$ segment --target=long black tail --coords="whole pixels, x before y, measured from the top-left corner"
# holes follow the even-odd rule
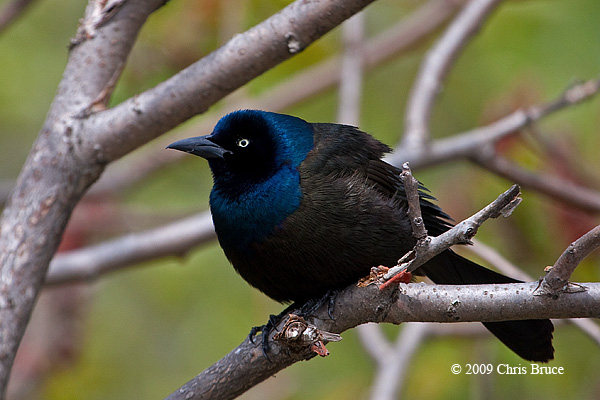
[[[483,322],[484,326],[508,347],[524,359],[532,361],[546,362],[554,358],[554,349],[552,345],[553,332],[554,328],[552,322],[547,319],[531,319],[527,320],[492,322]],[[440,284],[476,284],[499,283],[516,283],[521,282],[485,268],[449,250],[437,256],[420,268],[434,282]]]

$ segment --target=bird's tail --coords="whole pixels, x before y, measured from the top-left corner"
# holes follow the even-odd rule
[[[484,326],[510,349],[523,358],[530,361],[546,362],[554,358],[554,349],[552,345],[553,332],[554,328],[552,322],[548,319],[530,319],[525,320],[494,322],[483,322]],[[450,250],[448,250],[435,257],[421,268],[432,281],[438,284],[477,284],[500,283],[516,283],[521,282],[485,268],[469,260],[464,258]]]

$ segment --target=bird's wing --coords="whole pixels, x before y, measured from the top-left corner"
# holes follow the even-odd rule
[[[304,162],[304,168],[322,175],[335,176],[345,176],[358,175],[367,180],[377,190],[387,197],[397,199],[400,207],[406,207],[407,199],[404,186],[400,178],[401,170],[385,162],[381,158],[392,149],[368,134],[352,126],[335,124],[314,123],[313,126],[315,138],[315,148]],[[422,214],[427,229],[430,235],[436,236],[448,230],[452,225],[452,219],[434,203],[435,199],[421,183],[419,189]]]

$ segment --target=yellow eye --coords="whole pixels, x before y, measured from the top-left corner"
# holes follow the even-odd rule
[[[245,138],[240,138],[242,139],[238,139],[237,144],[238,147],[244,148],[246,147],[250,144],[250,140]]]

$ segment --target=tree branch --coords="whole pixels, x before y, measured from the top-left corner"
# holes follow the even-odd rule
[[[430,0],[409,16],[379,35],[365,42],[363,50],[364,54],[363,58],[364,68],[368,70],[380,65],[393,57],[398,57],[411,50],[428,38],[448,20],[465,0],[449,2],[445,0]],[[342,61],[340,56],[335,56],[290,78],[256,99],[250,99],[252,107],[275,111],[287,108],[321,92],[339,83],[341,79],[339,71]]]
[[[531,125],[543,118],[556,112],[588,100],[597,95],[600,90],[600,79],[593,79],[570,87],[558,97],[545,104],[532,106],[525,109],[517,110],[499,120],[487,125],[454,135],[448,138],[435,140],[419,153],[412,152],[402,144],[394,149],[394,153],[386,158],[389,162],[397,166],[408,161],[413,169],[436,165],[451,160],[475,157],[480,153],[482,148],[494,144],[503,138]]]
[[[482,151],[478,154],[473,156],[472,160],[483,168],[493,172],[511,181],[519,183],[530,190],[534,190],[549,197],[554,200],[558,200],[576,207],[582,210],[594,212],[600,212],[600,192],[576,184],[565,179],[561,179],[555,176],[547,174],[539,174],[528,171],[513,163],[492,151]]]
[[[0,226],[0,397],[4,397],[12,363],[46,273],[49,262],[59,243],[71,211],[83,193],[102,171],[102,166],[89,159],[79,157],[76,147],[86,137],[77,131],[79,117],[107,86],[128,55],[139,30],[149,14],[160,5],[162,1],[132,1],[123,5],[116,14],[112,14],[103,20],[101,25],[95,24],[89,25],[98,28],[71,50],[65,73],[43,127],[18,178],[15,188],[3,211]],[[99,14],[92,3],[87,7],[82,26]]]
[[[406,323],[390,349],[377,358],[377,373],[375,381],[372,385],[370,399],[375,400],[390,400],[397,399],[406,378],[410,367],[410,363],[430,329],[430,325],[422,323]],[[379,328],[379,325],[362,325],[357,328],[368,327]]]
[[[102,163],[116,160],[134,149],[192,117],[207,110],[210,106],[231,92],[283,61],[302,51],[311,43],[372,2],[374,0],[357,0],[345,2],[342,8],[337,0],[308,2],[296,1],[269,18],[242,34],[234,36],[228,43],[155,87],[144,92],[111,109],[91,115],[85,122],[86,135],[89,139],[81,146],[82,155]]]
[[[394,57],[400,56],[415,48],[439,29],[456,11],[464,1],[430,0],[406,18],[377,36],[365,41],[364,46],[364,67],[371,69]],[[255,108],[278,112],[307,99],[332,87],[340,81],[339,71],[341,60],[340,55],[332,57],[291,77],[274,87],[255,97],[233,102],[219,110],[220,115],[240,108]],[[165,140],[163,145],[162,140],[152,149],[110,165],[100,178],[90,189],[88,193],[97,193],[107,191],[116,191],[129,186],[153,171],[182,158],[185,154],[177,152],[164,152],[164,147],[173,140]],[[179,134],[183,137],[189,137],[201,132],[208,132],[217,121],[217,117],[204,119],[192,124]],[[0,182],[0,205],[6,201],[14,183]]]
[[[406,111],[405,124],[405,130],[402,145],[408,152],[421,152],[430,140],[428,124],[434,101],[438,94],[443,80],[460,51],[465,47],[468,41],[477,31],[484,21],[500,2],[500,0],[473,0],[468,3],[451,24],[444,34],[429,52],[421,68],[411,91]]]
[[[434,165],[462,158],[467,158],[485,168],[513,182],[517,182],[522,186],[587,211],[600,212],[600,193],[554,176],[535,174],[525,170],[510,162],[496,153],[493,146],[497,141],[533,124],[543,118],[553,113],[588,100],[597,95],[600,90],[600,80],[592,79],[568,88],[561,96],[547,103],[516,111],[499,120],[487,125],[444,139],[435,140],[420,152],[412,152],[402,145],[396,148],[393,154],[386,157],[386,161],[394,165],[399,165],[405,162],[409,162],[412,168],[416,169]]]
[[[499,321],[538,318],[600,317],[600,308],[592,306],[600,301],[600,283],[586,283],[587,291],[554,298],[532,295],[538,282],[529,283],[482,285],[428,285],[420,283],[400,284],[398,288],[381,291],[374,285],[361,288],[353,285],[337,294],[332,321],[329,316],[327,303],[306,320],[324,332],[341,333],[358,325],[369,322],[398,324],[404,322],[419,321],[438,322]],[[253,344],[247,339],[223,358],[170,395],[167,400],[226,399],[234,398],[256,384],[295,362],[313,357],[314,353],[305,348],[300,350],[284,346],[278,341],[270,340],[269,357],[271,361],[267,362],[261,352],[260,337]]]
[[[337,119],[339,123],[358,126],[360,122],[360,116],[364,69],[364,13],[358,13],[347,21],[342,25],[343,39],[343,50],[341,67],[339,71],[340,79],[340,83],[338,93],[338,114]]]
[[[204,243],[214,240],[215,234],[210,213],[204,212],[161,227],[136,234],[132,234],[85,248],[57,254],[51,262],[46,280],[46,285],[54,285],[95,279],[104,274],[146,261],[168,256],[179,256]]]
[[[398,265],[388,270],[383,277],[386,281],[402,271],[411,272],[423,265],[427,261],[456,244],[468,244],[475,234],[480,226],[489,218],[496,218],[500,216],[508,216],[512,211],[521,201],[520,194],[520,189],[518,185],[514,185],[502,194],[494,201],[472,216],[458,223],[454,227],[436,237],[428,236],[417,242],[414,249],[405,255],[398,261]],[[406,169],[403,174],[407,173]],[[420,217],[412,217],[417,218],[423,219]]]
[[[24,13],[35,0],[13,0],[5,3],[0,10],[0,34],[6,29]]]

